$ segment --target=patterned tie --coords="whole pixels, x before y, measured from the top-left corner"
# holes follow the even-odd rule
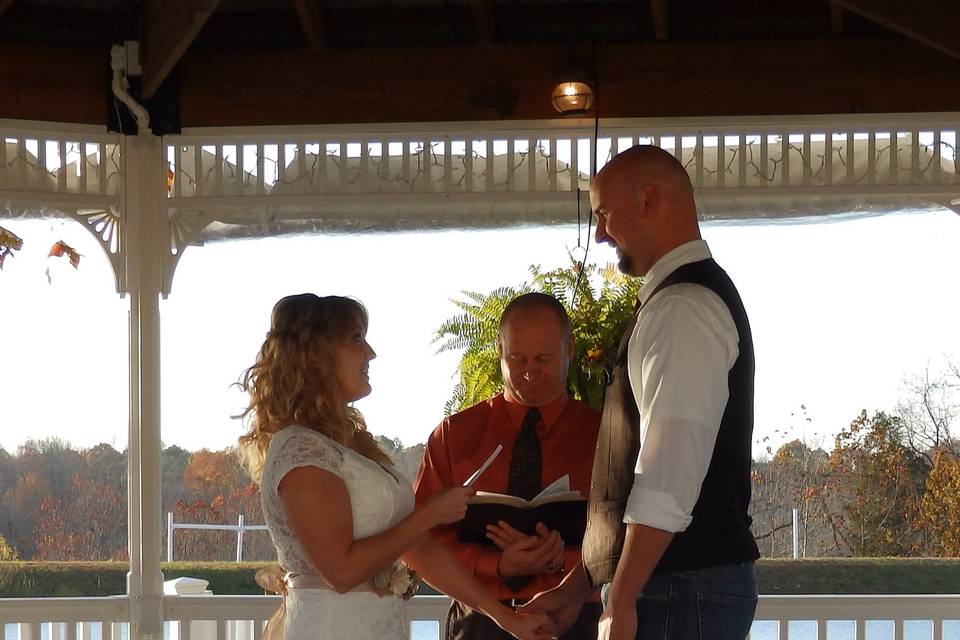
[[[527,413],[520,429],[512,450],[512,457],[509,472],[507,493],[516,496],[529,500],[538,494],[541,489],[542,459],[541,443],[536,431],[536,426],[541,420],[541,415],[537,408],[530,408]]]

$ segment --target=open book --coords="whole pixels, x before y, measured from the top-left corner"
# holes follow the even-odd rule
[[[558,531],[567,545],[580,543],[585,529],[587,501],[579,491],[570,491],[569,476],[565,475],[543,489],[539,494],[529,501],[519,497],[503,494],[479,491],[469,501],[466,516],[458,525],[460,541],[483,544],[493,544],[486,536],[486,525],[503,521],[526,534],[535,535],[537,522],[541,522],[549,529]]]

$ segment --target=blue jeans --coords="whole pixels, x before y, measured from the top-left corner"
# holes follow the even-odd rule
[[[736,565],[727,565],[698,570],[656,574],[651,577],[637,602],[638,624],[637,640],[742,640],[749,633],[757,603],[757,585],[753,562]],[[606,604],[610,584],[605,584],[601,592],[601,600]]]

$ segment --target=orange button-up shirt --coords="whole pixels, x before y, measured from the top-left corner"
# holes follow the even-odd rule
[[[417,503],[421,502],[445,487],[461,485],[501,443],[504,449],[473,486],[480,491],[506,493],[513,445],[529,408],[499,395],[488,401],[478,404],[444,420],[430,436],[415,486]],[[542,450],[542,468],[541,487],[545,486],[569,473],[571,490],[579,491],[585,498],[589,495],[592,468],[601,414],[585,404],[563,395],[539,408],[543,419],[537,428]],[[527,599],[539,592],[558,585],[563,575],[540,574],[516,594],[498,577],[497,568],[501,552],[496,546],[460,543],[455,525],[435,527],[432,534],[451,549],[463,566],[480,580],[499,599]],[[580,546],[566,544],[564,574],[577,566],[580,560]]]

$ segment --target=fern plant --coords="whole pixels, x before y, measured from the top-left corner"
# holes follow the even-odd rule
[[[571,266],[544,271],[538,266],[530,266],[530,280],[514,287],[500,287],[486,294],[463,290],[461,299],[452,301],[463,312],[444,321],[435,332],[434,344],[439,343],[438,352],[462,350],[463,354],[458,368],[459,380],[444,409],[448,415],[489,398],[503,390],[503,384],[496,342],[500,316],[508,303],[516,296],[534,291],[550,294],[562,303],[570,317],[574,340],[574,355],[568,374],[568,391],[571,396],[599,409],[602,405],[608,367],[612,366],[620,338],[631,317],[641,283],[639,279],[626,277],[611,265],[600,267],[571,261]]]

